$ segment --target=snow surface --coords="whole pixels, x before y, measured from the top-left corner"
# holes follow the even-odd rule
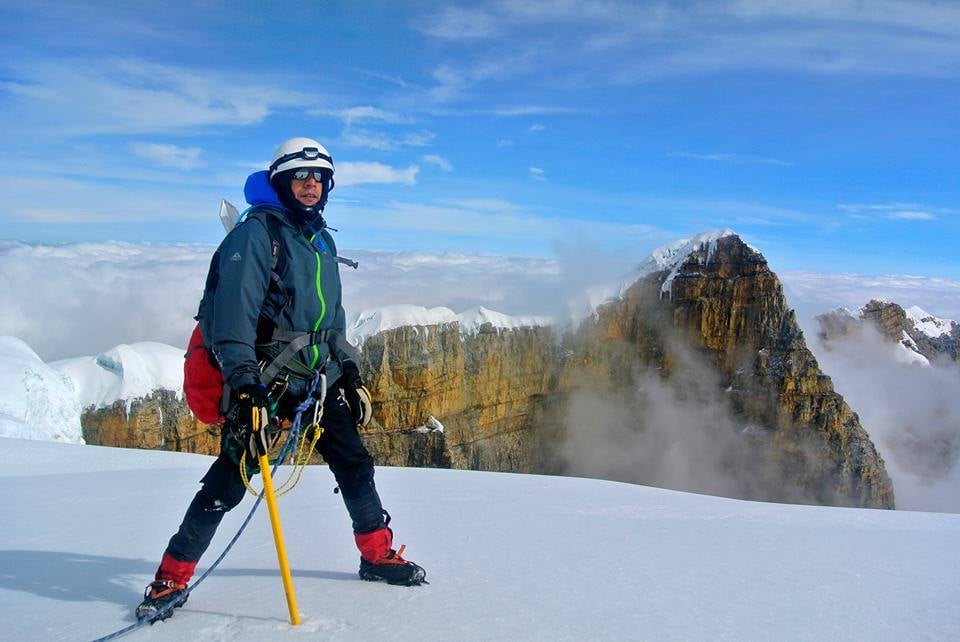
[[[663,270],[671,270],[661,286],[661,294],[670,295],[673,281],[681,268],[692,254],[702,249],[706,249],[706,256],[703,260],[703,265],[710,262],[717,248],[717,240],[736,234],[731,229],[721,229],[702,233],[690,238],[677,241],[657,249],[640,266],[641,273],[650,273]]]
[[[397,542],[407,544],[407,556],[426,567],[430,586],[411,588],[365,583],[356,577],[357,559],[348,519],[327,467],[309,467],[297,489],[280,499],[280,511],[303,625],[290,627],[266,510],[262,508],[233,551],[171,620],[138,630],[123,639],[140,640],[454,640],[941,640],[960,639],[960,515],[751,503],[598,480],[430,469],[378,468],[378,486],[392,515]],[[4,472],[8,491],[0,500],[0,628],[5,640],[91,640],[127,626],[165,546],[211,459],[207,457],[0,439],[0,457],[19,466]],[[248,496],[225,520],[202,564],[210,564],[239,526],[254,500]]]
[[[899,363],[910,364],[917,364],[927,366],[931,365],[929,360],[921,354],[920,350],[915,341],[908,335],[906,331],[902,331],[901,339],[897,344],[897,348],[895,352],[896,358]]]
[[[184,354],[182,349],[155,342],[141,342],[129,345],[124,344],[92,357],[83,357],[52,362],[50,366],[70,379],[79,402],[84,408],[91,407],[101,408],[109,406],[119,400],[124,400],[129,404],[134,399],[146,396],[160,389],[173,391],[182,395]]]
[[[461,333],[468,334],[478,334],[482,325],[489,324],[497,330],[512,330],[550,325],[553,321],[550,317],[538,316],[513,316],[500,313],[481,306],[477,306],[458,315]]]
[[[356,320],[347,330],[348,342],[361,347],[369,337],[385,331],[405,326],[420,327],[458,323],[460,334],[477,334],[482,325],[488,323],[497,329],[513,329],[549,325],[552,321],[550,317],[536,316],[511,316],[478,306],[459,314],[446,307],[425,308],[421,306],[406,304],[399,304],[365,309],[358,316]]]
[[[358,316],[356,320],[347,330],[347,338],[350,343],[360,346],[370,337],[381,332],[405,326],[425,326],[458,323],[458,317],[453,311],[445,307],[426,308],[421,306],[406,304],[399,304],[365,309]]]
[[[935,338],[940,336],[949,334],[955,322],[953,320],[937,318],[919,307],[915,305],[905,309],[907,318],[913,322],[917,330],[930,337]]]
[[[82,433],[80,421],[81,408],[74,395],[72,385],[68,378],[44,363],[40,358],[26,343],[14,337],[0,336],[0,437],[6,437],[73,442],[82,442]]]

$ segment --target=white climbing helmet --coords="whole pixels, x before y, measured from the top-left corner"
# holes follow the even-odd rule
[[[269,169],[271,180],[279,172],[302,167],[319,167],[329,170],[331,179],[334,172],[333,160],[330,154],[320,143],[313,139],[305,137],[296,137],[284,141],[276,150]]]

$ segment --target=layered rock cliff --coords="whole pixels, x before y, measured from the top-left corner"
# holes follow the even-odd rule
[[[219,427],[202,424],[192,414],[178,394],[168,390],[156,390],[149,395],[128,401],[118,400],[107,406],[85,408],[81,420],[84,441],[89,444],[106,446],[178,451],[205,454],[215,454],[219,452]]]
[[[360,365],[374,398],[374,419],[363,436],[379,464],[442,466],[488,470],[579,474],[643,482],[758,499],[892,508],[893,492],[884,464],[859,421],[818,367],[783,296],[782,288],[761,254],[727,232],[663,247],[576,329],[560,333],[549,326],[484,322],[465,324],[450,312],[443,322],[388,328],[364,339]],[[216,442],[191,436],[204,429],[175,412],[148,404],[131,408],[127,419],[119,423],[118,408],[84,422],[88,443],[177,448],[210,453]],[[444,430],[421,429],[432,417]]]
[[[361,365],[374,396],[374,420],[368,428],[373,434],[394,433],[422,424],[430,415],[438,418],[444,426],[445,451],[450,465],[457,468],[522,472],[538,472],[546,466],[541,442],[546,432],[540,422],[544,401],[557,393],[558,348],[553,330],[548,327],[497,328],[490,324],[482,324],[474,333],[462,333],[458,322],[428,327],[402,327],[378,333],[363,344]]]

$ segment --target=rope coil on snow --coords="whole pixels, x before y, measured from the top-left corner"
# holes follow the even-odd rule
[[[304,401],[297,407],[295,417],[290,429],[290,433],[272,469],[272,474],[276,472],[291,448],[296,446],[301,437],[301,419],[303,412],[312,406],[311,400],[321,376],[318,372],[314,378]],[[186,597],[203,582],[220,564],[235,544],[249,523],[264,498],[264,494],[262,490],[251,509],[238,530],[219,556],[184,593]],[[118,638],[147,624],[157,621],[161,615],[175,608],[175,602],[171,602],[159,611],[153,618],[140,620],[133,624],[93,641],[94,642],[104,642]],[[317,437],[311,441],[315,443],[319,436],[319,428]]]

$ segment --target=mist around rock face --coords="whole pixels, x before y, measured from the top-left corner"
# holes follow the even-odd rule
[[[771,456],[770,442],[774,433],[772,428],[752,423],[736,412],[719,374],[700,356],[676,346],[672,352],[675,360],[669,378],[661,369],[635,363],[618,393],[583,388],[571,394],[566,407],[566,430],[561,449],[564,474],[615,480],[677,490],[729,497],[806,504],[832,503],[843,500],[806,489],[775,463]],[[802,456],[813,462],[819,455],[812,445]]]
[[[815,336],[813,347],[824,370],[857,413],[885,461],[896,490],[898,508],[913,510],[960,512],[960,368],[960,364],[945,355],[930,359],[929,364],[904,360],[905,348],[873,323],[847,323],[843,333],[825,331],[838,326],[828,318],[820,320],[822,331]]]
[[[646,273],[584,323],[563,343],[569,358],[564,367],[561,388],[567,391],[561,453],[564,474],[596,476],[756,500],[894,508],[894,489],[874,446],[856,416],[820,370],[787,303],[780,283],[761,254],[728,230],[678,242],[653,253]]]

